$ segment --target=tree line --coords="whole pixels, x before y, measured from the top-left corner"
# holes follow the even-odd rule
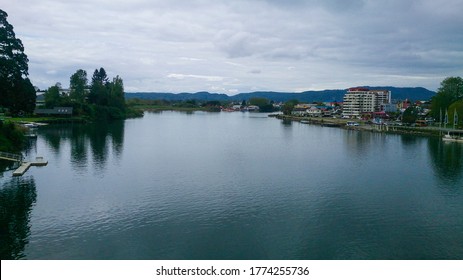
[[[50,108],[60,106],[73,107],[77,115],[87,116],[93,119],[119,119],[127,116],[127,111],[125,103],[124,88],[122,77],[117,76],[110,80],[107,75],[105,68],[95,69],[89,85],[86,71],[81,69],[77,70],[70,78],[70,90],[69,94],[62,94],[62,89],[60,84],[58,83],[48,88],[45,93],[45,107]],[[28,64],[29,60],[24,51],[24,47],[21,40],[17,38],[14,32],[13,27],[7,20],[8,14],[4,11],[0,9],[0,112],[7,112],[13,116],[22,115],[29,115],[33,113],[36,105],[36,89],[32,84],[28,76]],[[129,113],[134,116],[134,111]]]
[[[100,69],[95,69],[90,84],[88,83],[87,72],[81,69],[77,70],[70,78],[70,89],[69,93],[64,93],[59,83],[52,86],[47,89],[44,95],[45,99],[45,108],[51,108],[61,106],[73,107],[76,114],[82,116],[87,116],[93,119],[120,119],[126,117],[126,106],[125,102],[123,81],[121,77],[117,76],[110,80],[107,75],[105,70],[102,66]]]

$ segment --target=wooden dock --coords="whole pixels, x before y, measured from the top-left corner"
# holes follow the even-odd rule
[[[21,162],[23,158],[21,154],[15,154],[11,153],[3,152],[0,151],[0,159],[9,160],[7,161],[12,161]]]
[[[17,169],[13,172],[13,176],[20,176],[24,175],[31,166],[45,166],[49,163],[41,157],[36,157],[36,160],[32,162],[22,162],[22,163],[18,169]]]

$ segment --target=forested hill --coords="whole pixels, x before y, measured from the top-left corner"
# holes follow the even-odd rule
[[[298,100],[300,102],[311,102],[318,101],[320,102],[335,101],[341,102],[346,91],[344,88],[339,90],[308,91],[299,93],[281,92],[261,92],[241,93],[236,95],[230,96],[223,94],[205,92],[189,93],[180,93],[176,94],[170,93],[146,92],[129,92],[125,94],[126,99],[138,98],[141,99],[162,100],[175,101],[198,100],[205,101],[237,101],[248,100],[255,97],[260,97],[277,102],[282,102],[294,99]],[[422,100],[428,100],[437,93],[434,92],[421,87],[412,88],[410,87],[392,87],[386,86],[384,87],[367,87],[371,89],[383,89],[391,91],[393,100],[403,100],[408,99],[413,101]]]

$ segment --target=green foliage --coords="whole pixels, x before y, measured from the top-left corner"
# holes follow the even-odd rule
[[[121,119],[125,118],[126,107],[123,81],[121,77],[116,75],[110,83],[105,70],[102,66],[100,69],[96,69],[93,74],[89,92],[88,88],[87,72],[79,68],[70,78],[70,98],[56,95],[55,89],[52,91],[51,100],[59,99],[60,102],[53,103],[61,106],[73,106],[75,111],[78,115],[82,115],[94,120],[104,120]]]
[[[271,104],[265,104],[267,105],[260,106],[259,109],[260,112],[274,112],[278,109],[274,109],[276,108]]]
[[[70,95],[62,94],[61,85],[58,83],[47,90],[45,94],[45,103],[47,108],[51,108],[59,106],[68,107],[73,107],[75,115],[92,120],[106,120],[121,119],[125,118],[126,107],[123,81],[121,77],[117,76],[110,82],[103,67],[95,70],[92,79],[92,84],[88,92],[87,76],[86,71],[79,69],[70,77]]]
[[[209,101],[202,103],[197,100],[175,101],[144,99],[137,98],[127,99],[126,113],[127,117],[138,117],[143,115],[143,110],[162,111],[168,110],[169,111],[177,111],[190,112],[197,111],[220,112],[222,107],[225,105],[218,101]]]
[[[441,82],[441,86],[436,95],[432,99],[431,103],[432,115],[435,119],[439,119],[441,109],[444,113],[448,109],[450,105],[458,100],[463,99],[463,79],[460,77],[448,77]]]
[[[1,47],[0,66],[0,72],[3,78],[8,80],[17,78],[14,76],[28,76],[28,59],[24,51],[24,47],[21,40],[16,38],[13,30],[13,26],[9,24],[7,20],[8,14],[0,9],[0,41],[2,48]]]
[[[8,123],[4,123],[0,121],[0,151],[9,152],[15,152],[20,150],[24,142],[25,137],[24,135],[24,131],[14,124],[9,122]]]
[[[36,93],[34,88],[32,84],[28,78],[18,79],[14,84],[9,97],[11,102],[9,108],[12,115],[29,114],[33,112],[35,108]]]
[[[441,82],[441,86],[438,91],[438,93],[445,93],[451,96],[455,99],[462,99],[463,97],[463,79],[460,77],[448,77]]]
[[[404,112],[402,116],[402,122],[405,123],[410,124],[415,123],[418,118],[419,109],[418,108],[414,106],[409,106]]]
[[[116,107],[105,106],[99,105],[90,104],[86,104],[86,105],[82,107],[82,114],[87,117],[91,120],[105,121],[123,119],[126,117],[125,111],[123,111]]]
[[[131,107],[129,107],[126,109],[125,116],[127,118],[134,118],[143,117],[144,113],[144,111],[142,110]]]
[[[123,119],[125,116],[122,111],[115,107],[96,105],[94,108],[94,118],[97,120],[106,120]]]
[[[204,103],[204,106],[209,107],[219,107],[221,106],[221,102],[219,101],[206,101],[208,102]]]
[[[88,84],[87,74],[85,70],[79,69],[70,77],[70,91],[71,89],[70,95],[71,99],[79,103],[83,103],[85,99],[86,91]]]
[[[454,117],[455,111],[457,114],[457,119],[458,117],[457,123],[457,127],[461,128],[462,126],[463,128],[463,100],[460,100],[453,103],[449,106],[448,113],[448,123],[451,125],[455,124],[454,123]]]
[[[254,98],[249,99],[249,104],[252,105],[258,106],[260,112],[272,112],[276,111],[271,101],[265,98],[256,97]]]
[[[290,100],[286,102],[285,103],[282,110],[284,115],[291,115],[292,112],[294,108],[299,102],[298,100]]]
[[[119,111],[124,112],[126,104],[125,106],[124,88],[122,79],[118,76],[116,76],[111,83],[108,83],[109,96],[108,97],[108,104],[110,107],[114,107],[118,109]]]
[[[265,98],[256,97],[254,98],[250,98],[249,100],[249,104],[251,105],[260,106],[258,107],[264,106],[270,104],[270,102],[269,100]]]
[[[107,85],[108,87],[108,80],[105,69],[104,68],[100,68],[95,70],[93,76],[92,75],[92,80],[90,92],[88,98],[89,103],[98,105],[107,106],[108,104],[108,94],[109,96]]]
[[[61,89],[59,84],[54,85],[56,86],[52,86],[48,88],[44,95],[45,99],[45,107],[50,108],[56,107],[57,106],[61,106],[63,100],[60,92]]]
[[[0,9],[0,106],[8,108],[13,115],[25,113],[31,113],[35,107],[35,90],[28,78],[28,60],[27,56],[24,52],[24,47],[20,39],[16,38],[12,25],[7,22],[7,13]]]

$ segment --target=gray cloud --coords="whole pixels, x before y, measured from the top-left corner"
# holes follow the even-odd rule
[[[248,72],[248,73],[253,74],[260,74],[263,72],[259,69],[254,69],[249,71]]]
[[[30,79],[42,89],[59,82],[67,87],[70,75],[81,67],[91,74],[95,68],[105,67],[109,75],[122,75],[127,91],[169,91],[173,92],[213,90],[232,94],[240,91],[263,90],[277,90],[286,91],[331,88],[344,88],[358,84],[412,86],[424,86],[435,90],[444,76],[463,75],[463,19],[460,15],[463,0],[432,1],[434,0],[388,1],[358,0],[353,1],[333,0],[295,0],[291,1],[261,0],[214,1],[210,0],[177,1],[121,0],[84,0],[71,2],[54,0],[16,0],[2,5],[15,29],[16,34],[23,42],[30,60]]]

